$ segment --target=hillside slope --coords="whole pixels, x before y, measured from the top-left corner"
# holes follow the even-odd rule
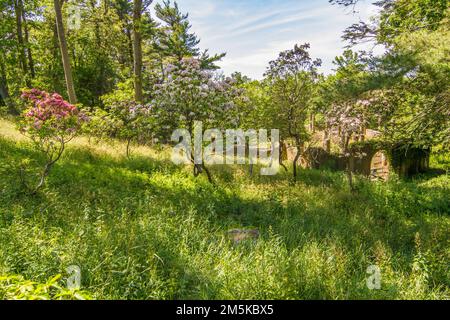
[[[125,157],[125,145],[119,142],[96,144],[85,137],[75,140],[51,173],[45,188],[36,196],[29,196],[20,185],[20,168],[27,168],[27,177],[31,177],[41,158],[7,120],[0,120],[0,275],[16,275],[42,284],[61,273],[60,285],[64,286],[66,267],[78,264],[82,273],[82,289],[96,299],[372,299],[381,298],[448,299],[450,291],[449,273],[450,183],[449,176],[423,177],[415,181],[402,182],[394,179],[386,183],[371,183],[361,178],[357,180],[358,193],[350,194],[343,174],[308,170],[301,171],[298,182],[293,184],[288,173],[282,173],[274,177],[249,177],[244,167],[225,167],[212,169],[216,185],[210,185],[204,177],[194,178],[189,168],[175,166],[168,159],[168,152],[138,147],[130,160]],[[227,237],[227,231],[236,228],[259,229],[258,240],[234,244]],[[367,269],[372,264],[381,269],[381,290],[369,290],[366,285]],[[8,283],[0,278],[0,299]]]

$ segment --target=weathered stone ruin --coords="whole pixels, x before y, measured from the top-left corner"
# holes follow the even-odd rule
[[[429,168],[430,148],[420,148],[407,143],[398,143],[394,145],[383,144],[376,139],[379,135],[378,131],[366,129],[364,136],[359,136],[352,145],[352,154],[358,155],[349,158],[345,158],[334,152],[331,147],[333,140],[338,140],[338,132],[333,132],[331,137],[322,132],[316,132],[314,135],[316,142],[321,135],[323,147],[310,146],[303,151],[298,164],[304,168],[340,170],[345,170],[348,161],[353,172],[364,175],[373,179],[386,180],[391,172],[394,172],[401,177],[408,177],[420,173],[426,172]],[[285,142],[283,149],[284,160],[293,161],[296,153],[296,148]]]

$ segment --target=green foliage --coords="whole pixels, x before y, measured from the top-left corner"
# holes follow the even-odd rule
[[[103,0],[99,1],[77,1],[65,2],[62,12],[76,92],[80,103],[91,107],[103,107],[102,96],[109,94],[117,89],[117,84],[127,82],[133,75],[132,23],[133,5],[132,1],[118,1]],[[42,0],[24,1],[16,1],[23,4],[24,14],[21,21],[21,28],[18,27],[14,1],[5,0],[0,2],[1,13],[0,18],[0,85],[1,93],[0,104],[5,104],[3,100],[18,97],[22,87],[38,87],[50,92],[58,92],[65,93],[65,80],[55,23],[55,14],[52,2]],[[156,17],[150,17],[151,1],[143,1],[141,25],[144,57],[143,63],[144,75],[144,88],[150,88],[165,77],[161,72],[161,67],[164,63],[178,61],[185,57],[197,57],[202,63],[204,69],[218,69],[215,63],[223,58],[225,54],[209,55],[208,50],[200,51],[198,37],[190,31],[191,26],[187,14],[181,13],[177,4],[166,1],[155,5]],[[77,29],[68,24],[69,18],[67,9],[69,5],[79,10],[81,20]],[[146,101],[151,100],[152,92],[144,92]],[[23,33],[22,44],[18,39],[18,29]],[[4,98],[4,89],[7,94]]]
[[[58,283],[62,275],[58,275],[51,278],[45,283],[39,283],[23,279],[21,276],[0,276],[0,300],[86,300],[90,299],[89,295],[83,292],[63,288],[59,283]]]
[[[362,178],[357,179],[358,192],[350,194],[345,187],[345,177],[340,173],[302,169],[297,185],[291,184],[288,172],[273,177],[249,176],[239,167],[218,167],[213,169],[217,184],[213,186],[204,179],[195,179],[186,168],[175,166],[169,161],[169,152],[147,149],[128,160],[115,150],[124,148],[121,143],[90,145],[83,140],[75,141],[55,167],[42,193],[32,197],[22,194],[16,185],[18,173],[10,166],[25,158],[39,160],[29,143],[0,138],[0,274],[17,275],[40,284],[74,264],[81,266],[82,289],[88,296],[103,299],[448,299],[450,292],[448,279],[449,181],[449,176],[423,176],[410,181],[392,180],[386,183],[371,183]],[[231,243],[226,237],[227,231],[236,228],[257,228],[261,236],[254,242]],[[369,290],[366,286],[366,268],[374,263],[381,268],[381,290]],[[15,288],[24,286],[21,282],[9,292],[8,298],[22,297]],[[5,287],[16,280],[0,281],[0,296],[4,297]],[[57,293],[32,294],[57,299]]]
[[[38,152],[42,153],[45,158],[45,162],[40,177],[40,181],[36,187],[30,190],[35,193],[43,186],[45,179],[53,166],[60,158],[65,149],[67,143],[71,141],[80,132],[82,125],[89,119],[73,105],[63,100],[61,96],[55,93],[51,95],[46,92],[35,89],[23,91],[22,97],[29,106],[23,113],[18,123],[19,130],[33,141],[33,145]],[[21,182],[27,187],[29,187],[27,182],[22,177]]]
[[[384,42],[391,43],[393,39],[402,34],[414,32],[421,29],[434,30],[438,29],[443,20],[446,16],[448,14],[449,6],[448,0],[399,0],[385,5],[380,18],[379,26],[380,32],[378,36],[380,42]]]
[[[448,267],[449,189],[450,94],[449,31],[448,0],[377,0],[381,12],[369,22],[361,22],[346,29],[343,38],[353,44],[370,39],[388,48],[382,57],[347,50],[335,60],[337,71],[325,78],[317,72],[322,61],[310,58],[308,43],[283,52],[269,66],[264,81],[253,81],[237,72],[230,79],[213,72],[224,54],[211,55],[199,48],[199,38],[192,32],[188,14],[182,13],[177,3],[166,0],[155,5],[155,20],[149,13],[150,0],[143,0],[141,22],[133,25],[133,2],[128,0],[78,1],[82,21],[78,30],[69,27],[66,9],[63,14],[75,85],[83,113],[56,94],[37,93],[19,125],[35,143],[0,138],[0,275],[0,299],[77,299],[93,297],[116,299],[449,299]],[[371,146],[434,146],[436,151],[431,162],[436,171],[403,182],[393,177],[386,183],[371,183],[359,176],[353,181],[349,161],[348,171],[353,193],[346,191],[343,173],[301,169],[299,182],[293,186],[288,177],[289,171],[274,177],[248,177],[241,168],[216,166],[213,170],[218,182],[213,186],[188,174],[187,168],[173,166],[164,147],[157,150],[143,146],[157,136],[166,143],[174,129],[187,128],[192,132],[194,121],[204,121],[204,128],[280,128],[281,139],[293,139],[298,149],[297,158],[311,135],[305,127],[316,116],[328,139],[333,128],[341,138],[340,155],[349,159]],[[22,88],[35,86],[52,93],[66,91],[53,7],[49,0],[0,0],[0,113],[17,114],[21,106],[19,96]],[[133,103],[133,26],[142,32],[144,100],[152,104]],[[61,271],[75,263],[81,266],[84,292],[63,289]],[[231,243],[226,235],[230,228],[257,228],[260,236],[255,242]],[[365,283],[367,266],[375,264],[382,269],[382,290],[367,290]],[[73,139],[87,112],[92,120],[83,129],[103,143],[94,145],[79,137],[64,155],[65,143]],[[31,195],[23,193],[24,176],[39,170],[40,184]],[[368,142],[350,143],[367,128],[378,129],[382,136]],[[125,158],[119,150],[128,149],[133,141],[141,144],[133,158]],[[9,122],[0,121],[0,132],[15,138]],[[409,151],[399,148],[389,157],[394,164]],[[359,0],[329,0],[345,6],[355,6]],[[195,166],[194,173],[204,169],[211,181],[209,170]],[[297,166],[294,160],[293,173],[297,177]],[[51,167],[53,173],[43,185]]]
[[[184,58],[196,58],[200,60],[202,68],[211,70],[220,69],[214,64],[225,56],[225,53],[210,56],[207,50],[201,52],[198,46],[200,42],[199,38],[194,33],[190,33],[191,26],[188,20],[189,14],[183,14],[180,10],[176,1],[172,4],[170,0],[163,0],[161,5],[159,2],[155,6],[155,13],[158,19],[162,21],[162,26],[156,30],[154,45],[155,50],[159,52],[171,62],[181,61]]]
[[[448,0],[383,0],[376,3],[380,8],[380,14],[372,18],[370,22],[362,22],[351,26],[345,30],[343,38],[349,41],[351,45],[364,41],[371,41],[375,40],[377,44],[385,46],[387,50],[385,54],[380,57],[366,56],[359,65],[365,70],[366,78],[359,86],[359,81],[349,81],[350,84],[357,84],[355,92],[381,90],[386,94],[389,111],[384,118],[379,129],[384,132],[385,138],[395,142],[413,139],[415,144],[429,146],[440,144],[446,144],[450,141],[449,102],[449,81],[450,71],[448,55],[449,23],[449,10]],[[331,2],[348,6],[357,4],[358,0],[331,0]],[[338,73],[330,77],[339,77]],[[353,77],[348,80],[359,80]]]
[[[281,141],[291,139],[297,149],[296,154],[293,160],[293,175],[295,180],[297,176],[297,164],[303,149],[310,136],[306,129],[306,125],[308,116],[313,116],[316,110],[315,100],[317,91],[317,84],[321,78],[317,70],[322,64],[321,59],[312,59],[309,53],[310,45],[307,43],[300,45],[295,45],[293,49],[287,50],[280,53],[277,59],[270,61],[265,76],[265,83],[268,90],[269,108],[265,113],[269,113],[269,117],[276,119],[275,127],[280,131],[280,135]]]
[[[234,80],[230,78],[222,79],[212,72],[203,69],[200,60],[193,58],[184,58],[176,64],[168,64],[165,69],[167,80],[163,83],[155,86],[155,91],[156,97],[154,100],[156,113],[161,126],[165,129],[166,137],[169,137],[171,132],[176,129],[181,128],[186,128],[192,135],[195,120],[204,122],[205,129],[212,128],[228,129],[230,125],[233,127],[237,125],[236,114],[237,109],[234,101],[242,94],[241,90],[234,85]]]
[[[113,138],[119,139],[127,141],[126,154],[129,158],[131,152],[130,148],[132,142],[137,142],[141,144],[151,143],[152,139],[155,134],[156,122],[151,105],[141,105],[134,102],[126,101],[116,102],[106,108],[107,110],[98,109],[91,113],[91,117],[89,122],[85,127],[86,132],[92,138],[107,140]]]
[[[266,81],[253,81],[238,85],[244,90],[245,94],[237,103],[238,107],[239,127],[247,129],[262,128],[280,128],[280,122],[282,121],[277,115],[277,110],[269,94],[270,86]]]

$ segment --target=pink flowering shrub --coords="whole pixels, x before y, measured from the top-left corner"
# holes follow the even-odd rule
[[[19,123],[19,130],[33,141],[36,148],[44,154],[46,161],[45,165],[40,175],[40,180],[36,188],[32,189],[34,193],[43,186],[45,179],[48,175],[52,167],[60,158],[65,148],[66,144],[74,138],[79,132],[84,122],[88,121],[87,115],[81,113],[77,107],[64,100],[60,95],[55,93],[51,94],[37,89],[23,91],[21,98],[28,104],[28,108],[23,112],[21,121]]]
[[[74,106],[67,102],[57,93],[50,94],[46,92],[36,89],[32,89],[23,92],[21,98],[29,103],[29,107],[25,110],[21,124],[21,131],[32,138],[39,137],[53,137],[57,139],[71,137],[79,130],[83,122],[87,121],[87,117]]]

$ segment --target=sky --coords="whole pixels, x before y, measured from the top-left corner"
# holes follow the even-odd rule
[[[352,10],[329,4],[327,0],[177,0],[181,12],[189,12],[189,19],[192,25],[192,30],[201,40],[200,45],[201,49],[209,49],[209,53],[217,53],[226,52],[227,56],[218,64],[227,76],[236,70],[254,79],[261,79],[269,62],[277,58],[279,52],[293,48],[296,43],[301,44],[307,42],[311,45],[310,53],[313,58],[320,58],[324,62],[320,70],[326,74],[332,73],[334,57],[342,53],[346,44],[341,40],[342,30],[361,19],[366,20],[375,13],[375,9],[368,1],[364,1],[356,7],[357,13],[352,13]],[[374,44],[367,44],[362,49],[372,49]]]

